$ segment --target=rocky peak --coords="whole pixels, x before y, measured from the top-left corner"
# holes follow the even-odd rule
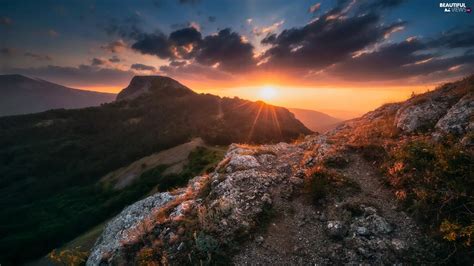
[[[158,93],[162,95],[176,96],[180,96],[188,94],[193,94],[193,91],[172,78],[163,76],[136,76],[131,80],[130,84],[117,95],[117,100],[122,100],[133,99],[141,95],[149,93]]]

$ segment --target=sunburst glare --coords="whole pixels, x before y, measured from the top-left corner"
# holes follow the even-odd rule
[[[269,101],[273,100],[278,96],[278,92],[277,89],[271,86],[265,86],[261,88],[259,92],[259,97],[260,95],[261,100]]]

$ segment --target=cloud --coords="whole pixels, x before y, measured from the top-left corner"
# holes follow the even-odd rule
[[[449,48],[467,48],[474,47],[474,25],[470,25],[465,27],[453,29],[442,33],[435,38],[431,40],[430,45],[437,47],[442,46]]]
[[[113,57],[108,59],[110,61],[108,62],[115,63],[121,62],[121,59],[115,55]]]
[[[308,12],[310,13],[314,13],[320,9],[321,5],[321,3],[316,3],[309,7]]]
[[[180,67],[185,65],[188,63],[185,61],[171,61],[169,64],[169,66],[176,67]]]
[[[202,38],[201,34],[198,30],[197,28],[191,27],[187,27],[189,28],[185,28],[172,32],[169,37],[169,40],[177,46],[183,46],[195,43],[198,43]]]
[[[113,41],[105,45],[101,46],[101,48],[107,51],[114,53],[119,53],[124,50],[128,47],[126,43],[123,40],[119,39],[120,40]]]
[[[48,35],[53,38],[54,38],[60,35],[59,34],[57,31],[56,31],[52,29],[51,28],[48,32]]]
[[[173,57],[170,48],[170,44],[166,35],[160,32],[149,34],[142,34],[138,40],[132,45],[132,49],[136,50],[143,54],[155,55],[163,59]]]
[[[255,28],[251,31],[257,36],[259,36],[272,33],[277,30],[283,25],[285,21],[283,20],[276,22],[269,26],[265,27],[253,27]]]
[[[156,70],[156,68],[155,67],[142,64],[136,63],[137,64],[132,64],[130,68],[130,69],[142,71],[150,71],[155,72]]]
[[[468,55],[448,57],[441,57],[436,54],[425,52],[429,47],[427,43],[417,39],[410,38],[402,42],[385,45],[372,52],[363,54],[332,67],[329,72],[349,80],[367,81],[372,80],[390,80],[429,75],[436,72],[453,71],[465,65],[468,69],[474,70],[474,55]]]
[[[385,26],[381,25],[381,19],[379,15],[375,13],[370,13],[358,16],[345,16],[347,9],[337,5],[336,7],[303,27],[286,29],[279,34],[269,35],[262,40],[262,44],[267,44],[271,46],[263,55],[262,59],[264,63],[261,65],[268,67],[277,67],[284,66],[288,68],[294,68],[318,70],[344,60],[351,57],[353,53],[378,42],[384,39],[387,34],[393,32],[394,29],[403,25],[403,22],[399,22]],[[338,18],[335,20],[336,13]]]
[[[93,58],[91,61],[91,65],[94,66],[98,66],[105,65],[107,62],[107,60],[99,58]]]
[[[11,18],[7,17],[1,17],[0,20],[0,25],[4,25],[7,26],[12,24],[13,22]]]
[[[239,34],[231,31],[228,27],[227,29],[220,30],[218,34],[206,36],[199,45],[196,57],[196,61],[203,65],[212,66],[218,66],[220,69],[231,72],[239,72],[248,70],[254,66],[256,62],[253,57],[253,53],[254,47],[249,42],[244,42]]]
[[[24,56],[32,58],[39,61],[51,61],[52,59],[53,58],[48,55],[44,55],[28,52],[26,52],[25,51]]]
[[[222,70],[232,72],[240,72],[249,69],[255,65],[253,54],[254,47],[249,43],[244,41],[241,35],[228,29],[221,30],[216,34],[207,36],[203,39],[199,30],[193,27],[187,27],[173,32],[168,36],[160,32],[141,34],[140,38],[132,45],[132,49],[144,54],[154,55],[162,59],[177,60],[194,60],[202,65],[218,67]]]

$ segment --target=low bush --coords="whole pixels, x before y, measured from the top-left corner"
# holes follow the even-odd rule
[[[316,203],[321,200],[327,198],[330,194],[338,197],[342,196],[346,193],[351,192],[359,192],[360,188],[357,183],[349,179],[343,175],[335,171],[328,170],[322,167],[316,167],[310,177],[306,179],[305,185],[305,189],[306,193],[310,195],[312,201]]]
[[[407,142],[392,151],[390,161],[384,168],[388,177],[387,182],[396,189],[396,196],[409,211],[420,221],[424,224],[426,228],[438,238],[453,243],[458,251],[467,250],[471,248],[474,231],[474,200],[473,155],[472,151],[453,140],[447,139],[436,142],[424,139],[416,139]]]

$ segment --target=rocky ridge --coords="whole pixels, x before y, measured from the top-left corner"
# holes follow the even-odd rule
[[[145,219],[133,220],[132,224],[119,222],[127,219],[127,209],[111,221],[103,235],[97,242],[86,265],[158,262],[163,264],[198,263],[210,263],[225,260],[236,265],[253,264],[307,264],[312,263],[391,264],[433,261],[432,243],[410,217],[400,209],[392,191],[384,185],[376,164],[382,155],[369,159],[358,151],[359,143],[395,143],[416,133],[428,137],[449,133],[464,141],[469,146],[472,142],[473,92],[474,76],[459,82],[446,85],[435,91],[412,98],[406,102],[386,105],[358,119],[350,121],[323,135],[313,135],[297,142],[255,146],[232,144],[224,158],[213,173],[193,178],[187,187],[169,193],[172,199],[163,205],[159,204],[149,208],[141,208],[141,202],[128,208],[137,209]],[[111,249],[109,242],[120,243]],[[315,197],[315,191],[325,197]],[[158,194],[154,197],[161,197],[166,194]],[[118,229],[119,224],[127,224]]]

